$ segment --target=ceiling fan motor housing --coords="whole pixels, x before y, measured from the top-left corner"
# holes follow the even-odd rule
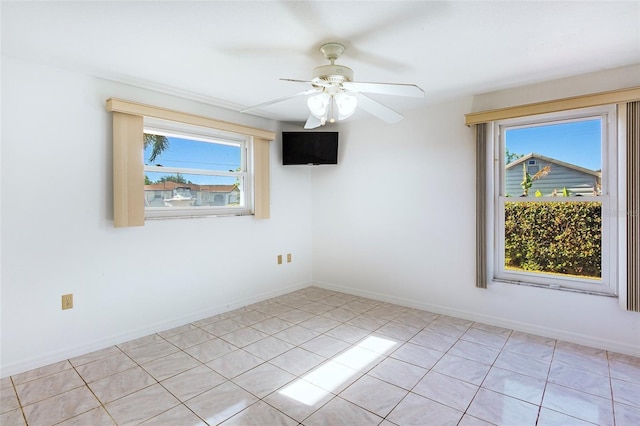
[[[340,65],[333,64],[329,65],[325,65],[314,68],[312,82],[315,83],[327,83],[340,84],[344,82],[348,82],[353,80],[353,71],[351,68]]]

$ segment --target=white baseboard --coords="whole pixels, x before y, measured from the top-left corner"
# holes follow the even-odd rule
[[[637,345],[624,343],[568,331],[557,328],[544,327],[536,324],[515,321],[507,318],[491,316],[445,306],[420,302],[410,299],[399,298],[388,294],[368,291],[324,282],[313,281],[313,286],[349,294],[427,311],[491,325],[559,340],[633,356],[640,357],[640,349]]]
[[[3,378],[72,358],[152,334],[180,326],[216,315],[259,302],[311,286],[310,281],[274,290],[264,292],[248,297],[239,299],[235,301],[191,314],[169,320],[147,325],[110,336],[101,338],[59,351],[40,354],[34,357],[22,360],[18,362],[2,366],[0,378]]]

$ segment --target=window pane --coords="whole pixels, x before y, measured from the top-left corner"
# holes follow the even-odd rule
[[[520,196],[540,197],[557,196],[585,196],[600,195],[602,191],[602,141],[601,118],[519,128],[510,128],[505,131],[504,155],[505,161],[504,195],[513,197]]]
[[[239,171],[241,167],[241,144],[228,144],[208,142],[189,139],[156,135],[145,133],[144,164],[149,165],[160,165],[166,167],[174,167],[218,171]]]
[[[147,207],[174,207],[197,206],[224,206],[241,207],[242,177],[230,177],[187,174],[174,174],[155,172],[145,172],[145,201]]]
[[[592,279],[601,279],[602,251],[602,202],[563,202],[507,201],[505,205],[505,225],[504,248],[505,269],[510,272],[531,272],[543,274]]]

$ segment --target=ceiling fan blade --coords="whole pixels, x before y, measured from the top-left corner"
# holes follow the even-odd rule
[[[372,93],[389,95],[411,97],[421,98],[424,97],[424,91],[416,85],[412,84],[377,83],[361,82],[344,82],[343,86],[346,90],[355,92],[366,93]]]
[[[272,100],[256,105],[245,108],[240,110],[240,112],[246,112],[255,109],[270,105],[284,101],[295,97],[308,95],[311,94],[316,93],[320,91],[320,89],[314,88],[291,95],[276,99]]]
[[[293,79],[287,78],[281,78],[278,80],[285,81],[303,83],[312,84],[312,82],[308,80]]]
[[[396,112],[384,105],[362,94],[358,94],[358,106],[370,114],[388,123],[396,123],[400,121],[403,117],[402,115]]]
[[[314,83],[313,81],[294,79],[280,78],[281,81],[285,81],[299,83],[304,83],[313,85],[315,87],[327,87],[331,86],[331,83],[329,82],[315,81]]]
[[[304,126],[305,129],[313,129],[321,126],[322,124],[320,119],[310,114]]]

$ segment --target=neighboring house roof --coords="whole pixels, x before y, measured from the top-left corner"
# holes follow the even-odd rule
[[[506,165],[505,168],[509,169],[530,159],[538,159],[542,160],[569,168],[583,173],[592,175],[599,178],[601,177],[601,172],[585,168],[569,163],[549,157],[545,156],[535,153],[530,153]]]
[[[172,191],[178,187],[186,187],[193,191],[199,191],[214,192],[227,193],[232,192],[237,189],[235,185],[204,185],[192,184],[178,183],[170,181],[166,181],[164,182],[160,182],[148,185],[145,185],[145,191]]]

